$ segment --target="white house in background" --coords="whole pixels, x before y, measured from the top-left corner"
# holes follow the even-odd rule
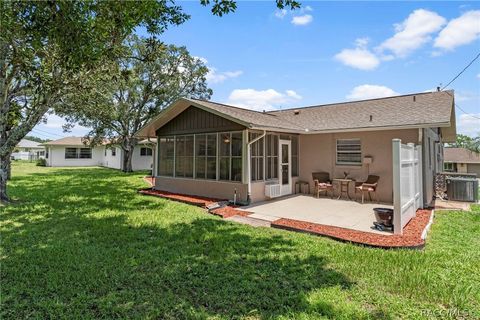
[[[26,139],[22,139],[15,148],[15,152],[12,153],[11,158],[14,160],[36,160],[40,158],[45,158],[45,147],[39,143],[31,140]]]
[[[123,159],[123,151],[120,147],[113,145],[101,145],[90,147],[83,143],[83,137],[66,137],[61,139],[44,143],[46,150],[46,165],[51,167],[88,166],[102,166],[117,169],[122,169]],[[132,167],[134,171],[141,170],[151,170],[154,159],[153,151],[155,142],[147,140],[141,140],[135,147],[132,162]]]

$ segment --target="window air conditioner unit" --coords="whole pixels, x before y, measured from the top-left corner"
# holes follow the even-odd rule
[[[269,184],[265,185],[265,196],[269,198],[273,198],[281,196],[281,188],[280,184]]]

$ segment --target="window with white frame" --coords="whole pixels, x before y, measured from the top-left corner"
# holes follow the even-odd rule
[[[92,157],[92,149],[90,148],[74,148],[69,147],[65,148],[65,159],[91,159]]]
[[[336,165],[362,165],[362,160],[361,143],[360,139],[338,139],[336,142]]]
[[[226,133],[219,133],[219,177],[220,180],[237,181],[242,181],[242,132],[228,132]]]
[[[140,150],[140,156],[152,156],[153,153],[151,148],[147,147],[141,147]]]
[[[117,148],[113,147],[111,149],[111,156],[114,157],[116,156],[116,149]]]

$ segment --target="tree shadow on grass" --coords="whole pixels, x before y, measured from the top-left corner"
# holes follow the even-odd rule
[[[232,318],[249,315],[264,318],[295,313],[309,308],[304,296],[311,290],[334,286],[348,289],[352,284],[345,276],[326,266],[327,262],[324,257],[313,256],[301,257],[295,254],[290,241],[278,236],[253,236],[238,226],[214,219],[197,219],[187,223],[177,223],[166,228],[150,227],[135,228],[128,225],[122,216],[100,219],[84,218],[78,229],[68,235],[58,232],[47,232],[42,228],[42,234],[38,234],[39,224],[24,224],[20,233],[36,234],[37,242],[30,245],[7,249],[3,262],[3,277],[4,306],[10,305],[13,309],[6,308],[4,316],[20,317],[30,315],[44,317],[59,316],[114,317],[153,317],[174,319],[213,316]],[[51,228],[62,228],[63,222],[52,219],[41,223],[54,224]],[[7,244],[13,244],[19,235],[5,234]]]
[[[226,222],[207,215],[188,214],[184,216],[182,210],[196,209],[179,203],[177,212],[165,213],[165,201],[140,196],[132,197],[132,185],[117,173],[95,172],[96,181],[91,174],[55,171],[56,179],[48,175],[35,174],[15,180],[15,195],[25,194],[28,203],[21,206],[13,206],[4,212],[15,226],[2,230],[2,318],[122,318],[201,319],[214,316],[227,319],[247,317],[264,319],[282,316],[295,318],[298,314],[325,315],[340,318],[343,313],[334,304],[324,303],[313,306],[306,298],[311,291],[335,287],[346,291],[354,285],[345,275],[329,267],[326,257],[298,252],[292,240],[265,229],[255,229]],[[139,204],[148,209],[138,223],[132,223],[130,210],[138,210]],[[109,215],[95,216],[90,214],[106,207],[114,212]],[[170,220],[155,221],[158,211],[167,214]],[[39,219],[27,219],[33,215],[39,215]],[[66,183],[58,188],[59,181]]]

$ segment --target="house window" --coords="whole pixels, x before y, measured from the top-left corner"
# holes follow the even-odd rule
[[[140,152],[140,156],[152,156],[153,153],[151,148],[147,147],[141,147]]]
[[[178,177],[193,178],[194,143],[194,135],[187,135],[185,136],[177,136],[175,143],[175,176]]]
[[[216,162],[217,150],[217,134],[202,134],[195,136],[195,178],[200,179],[216,179]]]
[[[159,174],[162,176],[173,176],[174,168],[175,143],[174,137],[163,137],[159,139]]]
[[[251,145],[251,151],[250,155],[251,161],[251,169],[250,173],[251,177],[251,181],[260,181],[264,179],[264,137]],[[252,141],[261,135],[258,133],[249,133],[249,140]]]
[[[444,163],[444,171],[449,172],[457,172],[457,164],[455,163]]]
[[[361,144],[360,139],[338,139],[336,145],[336,165],[361,165],[362,161],[361,150]]]
[[[49,148],[47,148],[45,154],[45,158],[48,159],[49,157]]]
[[[65,148],[65,159],[91,159],[92,157],[92,153],[91,148]]]
[[[105,146],[104,152],[104,156],[107,156],[107,149]]]
[[[117,148],[113,147],[111,149],[111,156],[114,157],[116,156],[116,149]]]
[[[278,179],[278,146],[279,142],[278,135],[270,134],[266,136],[266,179],[270,180],[271,179]]]
[[[219,180],[242,181],[242,135],[241,131],[236,133],[219,133],[219,166],[220,164],[219,173]]]

